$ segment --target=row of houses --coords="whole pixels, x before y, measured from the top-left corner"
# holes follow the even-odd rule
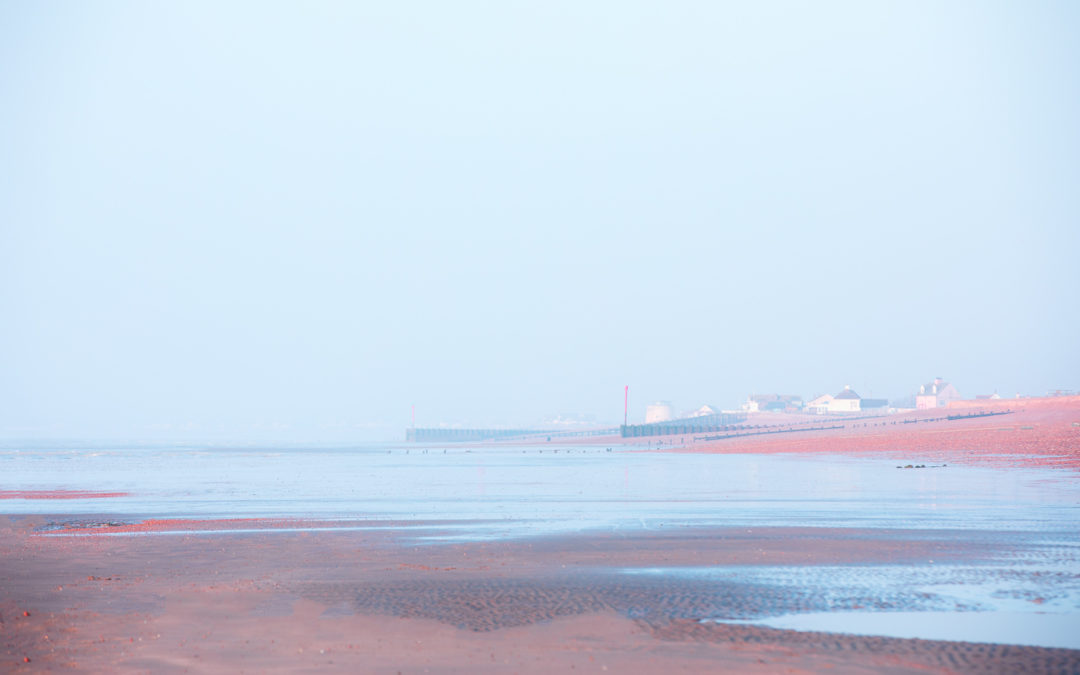
[[[814,414],[856,413],[865,411],[880,412],[890,407],[887,399],[863,398],[849,386],[845,386],[842,391],[834,395],[827,394],[821,395],[808,402],[803,411]]]
[[[888,399],[863,398],[848,385],[836,394],[825,394],[817,396],[805,403],[800,396],[794,395],[773,394],[751,395],[741,409],[747,413],[759,412],[779,412],[821,414],[845,414],[863,412],[883,412],[891,407]],[[954,386],[936,377],[932,382],[922,385],[914,398],[914,408],[921,410],[945,407],[949,401],[958,400],[962,398]]]
[[[891,405],[887,399],[864,398],[847,385],[839,393],[818,395],[805,403],[800,395],[780,394],[751,394],[741,408],[742,413],[777,412],[815,414],[883,413],[892,409],[932,409],[946,406],[948,402],[962,398],[954,386],[936,377],[933,381],[921,386],[914,397]],[[677,416],[671,402],[660,401],[646,406],[645,424],[663,423],[675,419],[692,419],[740,412],[723,410],[718,406],[704,405],[694,411],[687,411]]]

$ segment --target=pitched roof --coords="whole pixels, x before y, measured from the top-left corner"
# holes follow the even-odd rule
[[[844,400],[857,399],[862,399],[855,391],[848,388],[846,388],[835,396],[834,395],[834,399]]]
[[[936,393],[940,393],[947,387],[951,385],[949,383],[942,380],[928,382],[920,388],[920,395],[935,395],[934,386],[938,387]]]

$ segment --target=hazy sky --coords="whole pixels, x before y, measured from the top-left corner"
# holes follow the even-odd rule
[[[400,438],[415,402],[418,423],[532,424],[558,413],[592,413],[601,421],[621,422],[623,385],[630,384],[633,418],[657,398],[683,409],[709,403],[734,408],[749,392],[834,393],[848,383],[865,396],[900,398],[940,374],[967,396],[1080,387],[1080,4],[1073,2],[718,3],[676,2],[39,2],[1,0],[0,10],[0,438],[46,437],[327,439]]]

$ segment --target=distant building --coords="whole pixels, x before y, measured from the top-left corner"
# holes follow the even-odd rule
[[[915,395],[910,395],[902,398],[895,399],[890,402],[890,406],[898,411],[908,411],[915,410],[916,402]]]
[[[804,410],[809,413],[814,414],[825,414],[829,412],[829,407],[834,397],[829,394],[824,394],[814,398],[806,404]]]
[[[589,426],[594,426],[598,425],[595,415],[583,413],[561,413],[552,417],[546,418],[540,423],[542,427],[566,427]]]
[[[949,401],[961,400],[962,398],[958,391],[951,384],[944,382],[940,377],[935,379],[931,382],[921,386],[919,392],[916,396],[916,409],[921,410],[932,409],[946,406]]]
[[[861,408],[860,404],[861,398],[856,392],[846,385],[842,391],[833,397],[828,406],[828,412],[833,413],[844,413],[859,412]]]
[[[674,414],[672,406],[670,402],[660,401],[647,406],[646,411],[645,424],[670,421],[674,418]]]
[[[745,411],[750,412],[797,412],[803,409],[803,402],[801,396],[796,395],[764,394],[758,395],[754,394],[749,396],[747,402],[742,406]]]
[[[706,404],[685,416],[689,418],[702,417],[721,414],[722,410],[719,407]]]

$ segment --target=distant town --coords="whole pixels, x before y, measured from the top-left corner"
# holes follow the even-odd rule
[[[892,414],[914,410],[923,410],[947,406],[949,402],[964,399],[956,387],[939,377],[921,386],[916,393],[904,399],[893,401],[876,398],[864,398],[848,385],[835,394],[821,394],[805,402],[800,395],[786,394],[751,394],[738,410],[722,410],[715,406],[707,405],[676,416],[670,403],[662,401],[649,405],[646,410],[646,423],[666,422],[678,418],[691,418],[726,413],[732,414],[770,412],[799,413],[820,415],[861,413]],[[975,399],[1001,399],[997,392],[987,395],[978,395]]]
[[[728,409],[706,403],[695,409],[678,412],[669,401],[657,401],[646,406],[644,424],[625,423],[619,427],[601,426],[584,419],[561,416],[535,428],[470,428],[454,426],[423,428],[411,427],[406,430],[406,440],[413,442],[466,442],[531,439],[546,441],[589,437],[612,436],[627,438],[713,433],[726,434],[716,438],[740,435],[767,433],[770,426],[805,425],[803,430],[835,420],[892,415],[954,407],[970,408],[982,401],[989,404],[1005,398],[995,392],[965,399],[954,385],[939,376],[917,388],[909,397],[893,400],[861,397],[849,384],[834,394],[819,394],[807,401],[797,394],[750,394],[738,408]],[[1057,390],[1046,393],[1047,397],[1077,395],[1074,390]]]

